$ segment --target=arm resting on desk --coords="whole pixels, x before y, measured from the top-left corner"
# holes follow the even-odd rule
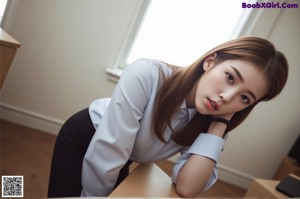
[[[179,159],[177,163],[174,167],[174,170],[172,179],[176,186],[176,190],[179,195],[183,197],[192,197],[196,196],[199,192],[204,191],[208,189],[216,182],[217,178],[217,174],[216,163],[223,148],[225,144],[225,140],[217,136],[210,134],[200,134],[193,144]]]

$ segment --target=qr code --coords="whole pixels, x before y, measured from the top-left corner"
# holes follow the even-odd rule
[[[2,176],[2,197],[23,197],[23,176]]]

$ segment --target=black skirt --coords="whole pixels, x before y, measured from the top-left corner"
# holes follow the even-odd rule
[[[95,132],[95,129],[90,118],[88,108],[87,108],[75,114],[66,121],[62,127],[57,137],[53,153],[52,160],[49,183],[48,194],[48,198],[59,197],[79,197],[81,193],[82,187],[81,179],[83,160],[84,157],[91,140]],[[120,171],[119,176],[114,188],[115,188],[125,179],[129,172],[129,166],[131,163],[130,159]]]

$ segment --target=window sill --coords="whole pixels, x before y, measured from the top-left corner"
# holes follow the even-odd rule
[[[106,72],[108,75],[108,80],[113,82],[117,83],[123,71],[123,69],[117,68],[108,68],[107,67]]]

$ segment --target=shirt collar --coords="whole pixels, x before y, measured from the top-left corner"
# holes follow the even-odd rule
[[[184,99],[179,108],[179,109],[183,109],[187,111],[188,112],[189,120],[190,122],[191,120],[197,112],[197,109],[195,108],[187,108],[186,100]]]

